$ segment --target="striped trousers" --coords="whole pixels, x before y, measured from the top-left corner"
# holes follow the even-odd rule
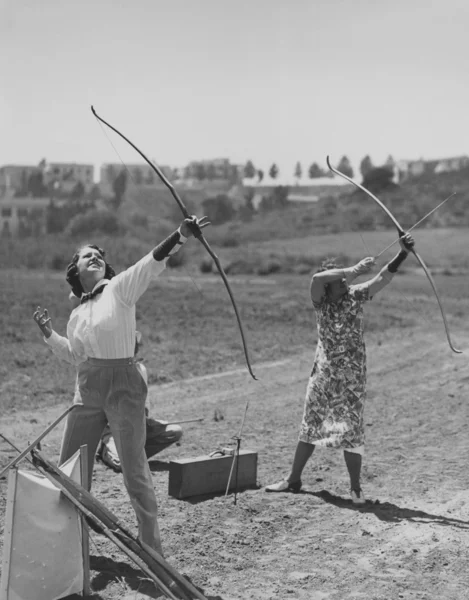
[[[157,520],[157,504],[150,470],[145,452],[146,427],[145,420],[145,404],[147,392],[147,386],[133,359],[90,359],[78,366],[74,403],[83,403],[82,407],[77,408],[68,415],[62,441],[59,464],[63,463],[78,450],[81,445],[87,444],[88,468],[88,489],[91,488],[92,474],[96,451],[106,424],[108,422],[115,441],[121,464],[124,482],[137,518],[140,540],[162,554],[160,535]]]

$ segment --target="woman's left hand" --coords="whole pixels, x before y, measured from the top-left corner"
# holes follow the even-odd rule
[[[354,272],[355,272],[357,276],[368,273],[373,267],[376,263],[375,259],[372,257],[367,257],[363,259],[354,267]]]
[[[206,215],[199,219],[197,216],[193,215],[189,218],[184,219],[180,226],[180,231],[183,236],[187,238],[193,236],[197,237],[201,232],[201,230],[210,224]]]
[[[41,314],[41,308],[39,305],[33,315],[33,318],[37,324],[44,336],[48,339],[51,335],[53,330],[52,331],[51,319],[48,314],[48,310],[46,308]]]
[[[403,251],[409,252],[412,249],[415,244],[415,242],[413,238],[410,234],[411,233],[407,233],[405,234],[399,238],[399,243]]]

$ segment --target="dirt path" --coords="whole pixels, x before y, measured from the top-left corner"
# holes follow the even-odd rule
[[[304,472],[304,488],[301,494],[267,494],[261,489],[240,493],[235,507],[232,496],[185,502],[167,496],[168,462],[171,458],[204,454],[229,443],[240,425],[247,398],[250,402],[243,438],[243,448],[259,452],[258,480],[262,487],[287,473],[295,444],[312,352],[270,365],[255,367],[261,381],[252,382],[244,370],[151,388],[150,396],[151,414],[172,418],[205,417],[204,422],[186,426],[182,445],[167,451],[151,464],[160,507],[160,520],[166,556],[182,573],[187,573],[210,599],[389,600],[397,599],[458,600],[469,599],[469,436],[467,432],[469,392],[469,346],[462,347],[466,354],[455,357],[432,333],[401,333],[385,339],[379,346],[369,341],[369,392],[366,412],[367,450],[362,484],[369,501],[364,509],[354,509],[348,496],[348,482],[341,452],[318,450]],[[91,547],[94,600],[155,598],[159,596],[106,540],[93,534]],[[22,447],[59,414],[63,406],[34,413],[17,411],[2,417],[1,430]],[[94,493],[132,527],[135,520],[120,477],[99,464],[95,470]],[[48,456],[57,458],[61,431],[55,431],[42,447]],[[0,443],[0,465],[14,454]],[[6,481],[0,481],[2,505],[6,490]],[[469,340],[468,332],[459,331],[458,340]]]

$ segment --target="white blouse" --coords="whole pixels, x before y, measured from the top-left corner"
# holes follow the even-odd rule
[[[156,261],[151,252],[135,264],[110,280],[102,280],[96,284],[94,289],[105,284],[103,292],[85,303],[81,304],[72,311],[67,327],[67,337],[60,336],[54,330],[50,337],[44,339],[57,357],[73,364],[79,364],[90,358],[113,359],[134,357],[136,329],[135,303],[147,289],[150,283],[154,279],[165,269],[167,260]]]

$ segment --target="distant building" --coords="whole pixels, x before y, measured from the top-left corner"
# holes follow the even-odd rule
[[[0,197],[5,196],[13,195],[16,193],[24,193],[26,196],[27,185],[30,175],[37,173],[40,169],[36,166],[28,165],[7,165],[0,167]]]
[[[28,183],[30,176],[42,172],[42,180],[45,186],[54,184],[56,189],[65,194],[70,194],[78,182],[82,183],[86,192],[90,191],[94,184],[94,166],[90,164],[68,163],[46,163],[43,159],[39,166],[25,165],[8,165],[0,167],[0,197],[13,195],[28,196]]]
[[[79,181],[82,183],[86,192],[90,191],[94,184],[94,166],[91,164],[69,163],[65,163],[49,162],[45,168],[44,173],[44,184],[54,183],[62,193],[71,193]]]
[[[137,164],[106,163],[101,166],[100,173],[100,186],[112,189],[112,184],[121,171],[125,171],[128,176],[128,184],[151,186],[159,186],[163,185],[161,181],[157,175],[147,163]],[[164,175],[171,181],[174,176],[174,169],[166,165],[161,166],[157,165]]]
[[[213,180],[238,181],[242,179],[244,166],[233,164],[226,158],[216,158],[207,160],[191,161],[183,170],[183,179],[188,180]]]
[[[399,180],[405,179],[409,177],[417,177],[422,175],[425,171],[425,161],[422,159],[418,160],[401,160],[397,161],[396,166],[397,171]]]
[[[445,158],[438,161],[434,171],[436,174],[441,173],[461,170],[465,168],[469,167],[469,156],[458,156],[460,157]]]
[[[9,237],[23,235],[40,235],[46,232],[46,223],[47,207],[51,201],[47,198],[17,197],[4,197],[0,199],[0,237]]]
[[[281,186],[288,188],[288,201],[293,202],[317,202],[322,196],[329,196],[343,192],[345,187],[352,185],[341,178],[324,177],[311,179],[306,177],[300,178],[290,177],[273,179],[269,176],[265,176],[260,182],[258,177],[250,179],[243,179],[243,187],[253,191],[253,204],[256,209],[262,200],[262,198],[270,195],[276,187]]]
[[[403,160],[397,161],[395,166],[399,182],[412,177],[419,177],[425,174],[441,174],[441,173],[458,171],[463,169],[469,167],[469,156],[459,156],[455,157],[431,160]]]

